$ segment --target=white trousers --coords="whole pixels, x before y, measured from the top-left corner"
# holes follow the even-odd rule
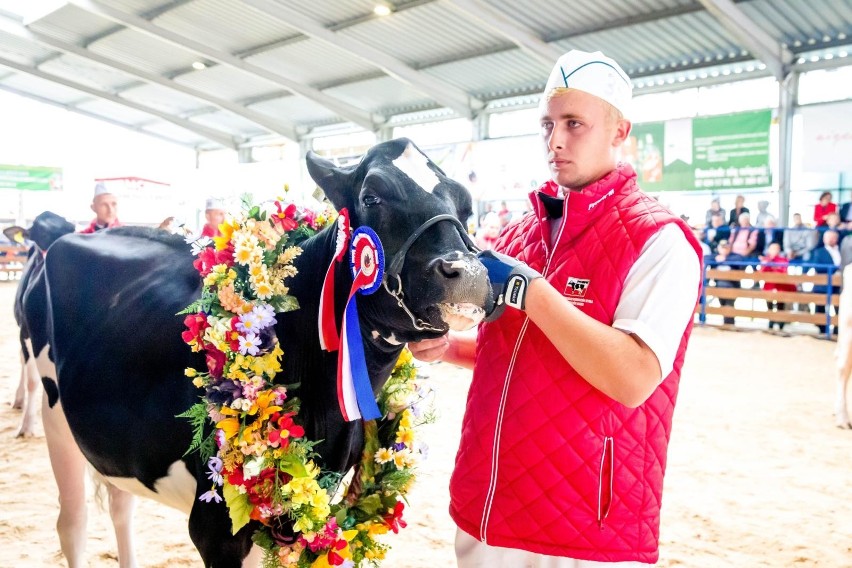
[[[649,564],[637,562],[598,562],[537,554],[523,550],[491,546],[483,543],[471,536],[461,529],[457,529],[455,544],[457,562],[458,568],[611,568],[649,568]]]

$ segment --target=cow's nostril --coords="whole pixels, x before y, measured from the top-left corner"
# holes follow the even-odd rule
[[[445,278],[456,278],[460,276],[462,267],[462,263],[458,260],[436,259],[433,263],[433,268],[436,272],[436,273]]]

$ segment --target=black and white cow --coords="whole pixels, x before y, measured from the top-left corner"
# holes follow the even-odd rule
[[[55,369],[50,351],[47,288],[45,274],[46,256],[57,239],[74,231],[74,225],[52,212],[45,212],[37,216],[29,230],[9,229],[34,242],[17,290],[15,301],[15,316],[20,328],[23,364],[21,381],[26,380],[28,393],[21,433],[31,431],[35,424],[40,400],[43,427],[51,464],[59,494],[60,510],[57,525],[61,548],[70,568],[86,566],[85,554],[87,513],[86,482],[86,462],[75,442],[59,403]],[[133,496],[108,485],[109,508],[117,540],[121,568],[133,568],[136,564],[133,552],[132,519]],[[44,396],[37,397],[39,380],[44,384]]]
[[[252,549],[253,522],[231,536],[231,523],[225,505],[200,502],[198,497],[209,489],[205,466],[196,454],[183,457],[191,438],[189,422],[174,417],[196,402],[200,394],[183,375],[185,367],[203,368],[203,354],[193,353],[182,341],[183,317],[175,314],[199,297],[201,282],[188,248],[179,237],[137,228],[119,228],[91,235],[71,235],[58,240],[46,263],[53,330],[51,340],[61,402],[69,426],[87,460],[113,485],[155,499],[189,513],[189,533],[207,566],[240,567]],[[476,257],[462,224],[472,212],[470,195],[464,187],[450,179],[407,139],[398,139],[373,146],[357,166],[342,168],[309,153],[308,171],[337,209],[348,208],[352,227],[369,225],[382,240],[389,269],[388,285],[371,295],[357,297],[362,336],[373,389],[379,391],[405,343],[476,325],[493,305],[486,270]],[[290,281],[290,293],[299,299],[300,309],[278,315],[276,329],[284,354],[283,375],[288,383],[301,383],[294,393],[303,401],[299,415],[309,439],[321,441],[316,447],[322,468],[344,472],[360,460],[363,444],[362,421],[344,422],[337,404],[336,385],[337,354],[321,351],[317,329],[318,303],[323,276],[335,253],[335,231],[327,229],[302,244],[304,252],[296,260],[298,275]],[[340,322],[352,276],[346,263],[338,263],[335,305],[336,318]]]
[[[32,437],[36,435],[36,426],[40,401],[39,392],[40,376],[36,367],[36,356],[43,344],[44,338],[44,320],[32,323],[36,330],[36,345],[34,350],[30,329],[24,314],[24,295],[35,293],[41,295],[40,302],[45,303],[44,290],[34,285],[42,276],[44,265],[44,254],[55,240],[64,235],[74,231],[74,225],[58,215],[48,211],[38,215],[29,229],[15,226],[4,229],[4,233],[12,242],[22,242],[27,239],[33,243],[28,252],[28,259],[23,269],[16,293],[14,304],[14,316],[19,328],[19,335],[21,347],[21,376],[12,407],[24,410],[17,437]]]

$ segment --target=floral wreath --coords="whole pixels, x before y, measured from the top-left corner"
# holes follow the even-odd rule
[[[200,401],[180,416],[191,420],[195,435],[187,452],[198,451],[207,465],[211,488],[199,500],[227,504],[234,534],[253,519],[262,523],[251,539],[265,551],[264,568],[282,567],[293,568],[357,567],[383,559],[389,547],[375,537],[407,526],[402,518],[405,496],[414,481],[414,468],[426,448],[415,440],[415,427],[431,421],[433,413],[421,411],[429,390],[419,384],[410,352],[404,349],[377,401],[383,418],[364,422],[365,446],[359,466],[347,476],[323,470],[314,462],[316,441],[307,440],[298,416],[300,400],[289,396],[287,387],[274,380],[281,369],[282,352],[274,328],[276,313],[299,308],[284,281],[298,273],[292,262],[302,251],[299,244],[335,220],[333,209],[318,213],[277,200],[266,208],[254,206],[245,198],[241,218],[228,220],[219,226],[221,237],[188,237],[203,284],[201,297],[180,313],[186,314],[183,339],[194,351],[206,353],[206,370],[187,368],[185,372],[196,387],[205,389]]]

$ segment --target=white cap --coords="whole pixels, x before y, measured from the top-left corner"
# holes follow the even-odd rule
[[[544,91],[544,95],[557,88],[570,88],[584,91],[597,97],[607,102],[620,111],[624,116],[628,117],[632,95],[632,85],[630,79],[615,61],[605,56],[599,51],[592,53],[576,50],[572,50],[558,59],[547,81]]]
[[[104,183],[100,182],[95,185],[94,191],[94,197],[104,194],[109,194],[113,192],[107,188],[107,187]]]
[[[223,200],[218,198],[211,198],[206,199],[205,206],[205,210],[225,210],[225,208]]]

